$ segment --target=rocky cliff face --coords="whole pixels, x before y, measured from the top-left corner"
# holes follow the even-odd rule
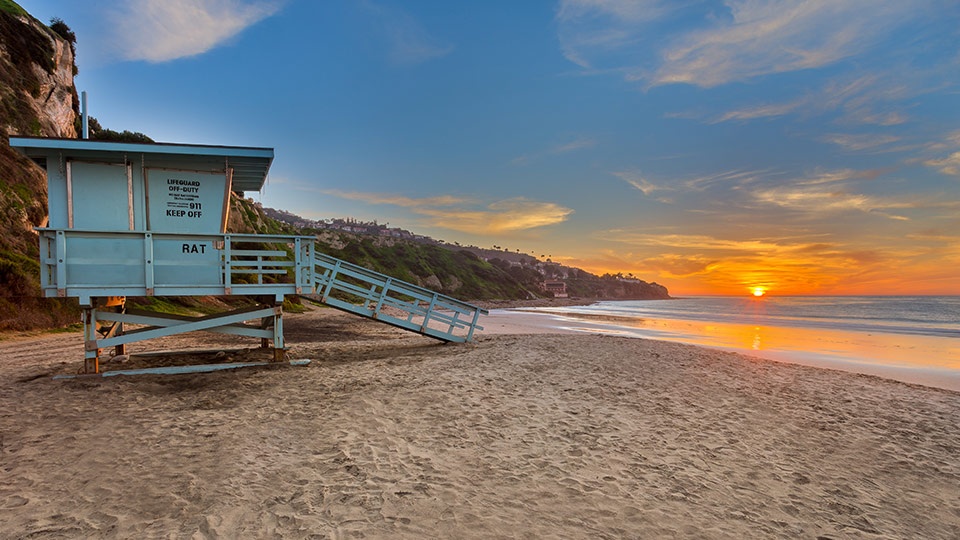
[[[75,123],[78,113],[78,102],[74,82],[74,58],[70,43],[31,16],[10,0],[0,0],[0,330],[17,330],[66,324],[77,321],[77,308],[69,302],[40,298],[39,283],[38,239],[34,227],[42,225],[46,215],[47,199],[45,175],[41,168],[9,147],[8,136],[13,135],[57,137],[76,137]]]
[[[61,39],[50,39],[53,47],[54,68],[50,74],[35,64],[33,67],[40,91],[38,97],[27,99],[27,104],[39,120],[40,133],[44,136],[70,138],[79,137],[75,127],[79,109],[73,78],[74,57],[69,45]]]
[[[0,3],[0,104],[0,128],[5,136],[17,135],[76,138],[75,122],[79,112],[79,105],[74,83],[75,66],[72,45],[43,24],[21,10],[15,4],[5,9]]]

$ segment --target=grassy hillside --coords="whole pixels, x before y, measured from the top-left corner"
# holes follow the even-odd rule
[[[495,299],[514,299],[525,298],[529,295],[521,283],[514,279],[507,273],[465,250],[454,251],[435,246],[406,242],[397,242],[391,245],[378,245],[373,237],[346,238],[346,245],[338,249],[332,244],[320,244],[319,249],[331,255],[411,283],[436,290],[445,294],[468,300]]]
[[[231,213],[230,225],[232,231],[265,234],[316,234],[316,248],[322,252],[407,282],[426,287],[463,300],[500,299],[524,299],[531,295],[529,289],[538,290],[538,285],[524,283],[502,269],[483,260],[467,250],[451,250],[435,245],[342,232],[303,230],[267,216],[262,207],[247,199],[235,198]]]

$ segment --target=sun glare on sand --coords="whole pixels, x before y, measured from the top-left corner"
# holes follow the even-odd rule
[[[761,287],[753,287],[751,290],[753,296],[757,297],[761,297],[765,294],[766,290],[765,288]]]

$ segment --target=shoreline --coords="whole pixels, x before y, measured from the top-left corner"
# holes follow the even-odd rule
[[[776,362],[684,344],[601,335],[481,333],[474,344],[447,345],[330,309],[315,309],[283,319],[292,357],[313,359],[309,366],[257,368],[202,374],[52,381],[49,375],[77,370],[84,346],[75,334],[0,343],[0,458],[0,536],[91,537],[351,537],[398,538],[585,537],[838,538],[842,537],[955,538],[960,534],[960,461],[960,394],[863,375]],[[228,335],[196,334],[147,342],[150,349],[199,349],[228,351],[224,360],[263,355],[260,349],[236,350],[238,340]],[[192,356],[146,355],[106,369],[165,362],[211,361],[195,351]]]
[[[493,300],[471,301],[471,304],[488,310],[501,309],[513,309],[539,307],[557,307],[580,306],[588,306],[604,300],[600,299],[570,298],[538,298],[527,300]]]
[[[487,320],[492,333],[512,333],[510,327],[522,328],[524,333],[593,333],[681,343],[747,355],[785,363],[878,376],[898,381],[960,392],[960,365],[949,367],[928,357],[945,358],[953,344],[948,338],[918,335],[883,335],[854,331],[725,323],[683,319],[643,318],[546,311],[520,307],[492,311]]]

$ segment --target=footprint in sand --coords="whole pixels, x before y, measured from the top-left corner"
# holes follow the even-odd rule
[[[2,506],[0,506],[4,509],[9,509],[21,507],[26,505],[30,501],[22,496],[14,495],[4,500]]]

